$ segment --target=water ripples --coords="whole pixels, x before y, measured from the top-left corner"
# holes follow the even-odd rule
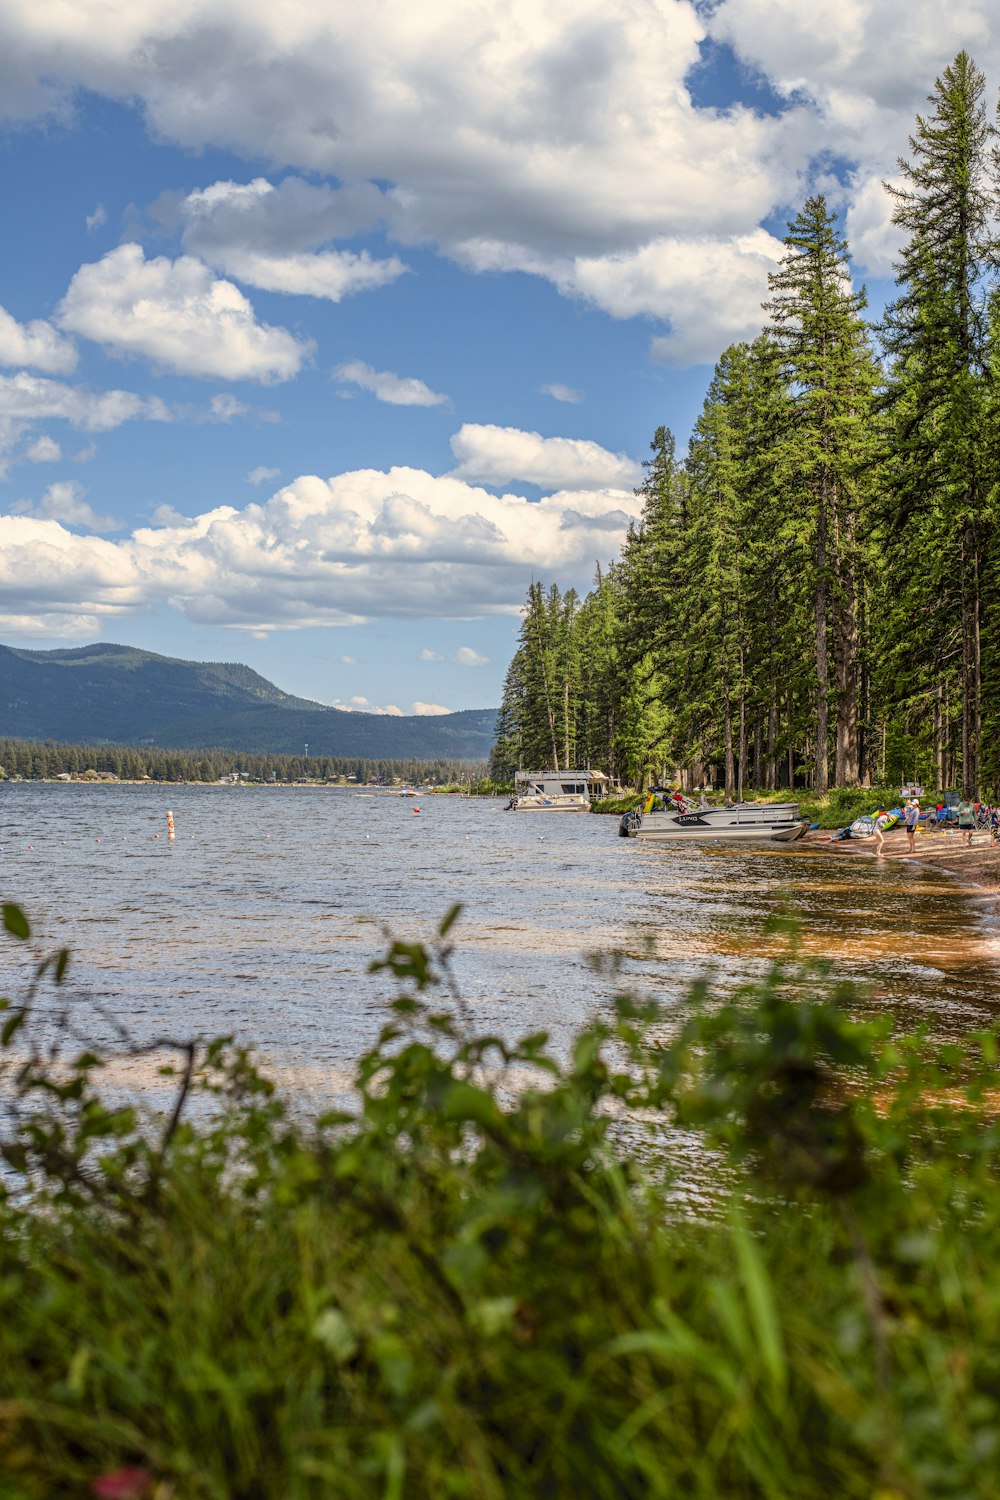
[[[985,1023],[996,1014],[996,936],[981,907],[940,874],[900,863],[848,859],[814,848],[675,848],[619,840],[614,818],[504,814],[502,802],[430,797],[420,801],[326,789],[52,785],[21,783],[0,787],[3,898],[20,902],[48,943],[72,947],[74,989],[100,1000],[138,1035],[234,1032],[259,1046],[282,1076],[308,1078],[310,1088],[341,1078],[384,1021],[392,985],[366,967],[385,947],[386,933],[426,938],[455,899],[464,902],[454,964],[476,1019],[506,1034],[548,1028],[560,1045],[610,996],[610,980],[586,961],[589,952],[624,954],[619,981],[678,1003],[691,980],[710,966],[724,984],[762,970],[787,939],[766,930],[768,919],[781,910],[800,924],[803,950],[826,955],[844,972],[873,982],[871,1004],[951,1035]],[[22,978],[10,943],[4,950],[10,985]],[[178,840],[166,842],[166,808],[174,810]]]

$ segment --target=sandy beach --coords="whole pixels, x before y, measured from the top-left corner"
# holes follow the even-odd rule
[[[994,844],[986,833],[975,833],[970,847],[956,830],[940,833],[917,833],[914,854],[909,854],[905,831],[897,828],[886,833],[883,852],[886,859],[903,860],[950,874],[989,900],[995,910],[1000,911],[1000,845]],[[805,841],[823,846],[840,857],[853,858],[877,858],[874,839],[832,841],[828,830],[815,830],[805,835]]]

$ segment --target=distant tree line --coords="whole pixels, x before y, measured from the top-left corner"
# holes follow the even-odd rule
[[[937,80],[890,192],[903,247],[897,269],[898,294],[878,326],[865,321],[865,293],[851,284],[848,245],[823,195],[810,197],[789,227],[784,258],[772,276],[761,334],[722,353],[683,461],[667,428],[656,429],[642,487],[643,510],[614,565],[599,574],[587,598],[532,583],[516,652],[507,676],[490,774],[587,763],[632,781],[671,772],[693,781],[711,772],[730,792],[792,784],[857,786],[914,776],[972,794],[1000,787],[1000,544],[996,526],[1000,485],[1000,253],[996,233],[1000,180],[999,132],[985,108],[985,78],[963,51]]]
[[[480,779],[485,769],[483,762],[443,759],[430,761],[417,759],[391,760],[255,753],[249,754],[224,749],[187,751],[148,747],[75,744],[0,739],[0,769],[7,778],[46,779],[65,773],[83,774],[88,770],[111,774],[123,780],[213,782],[237,772],[256,782],[286,782],[348,778],[367,783],[415,782],[439,784],[468,784]]]

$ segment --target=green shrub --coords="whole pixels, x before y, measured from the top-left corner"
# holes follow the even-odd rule
[[[632,793],[617,797],[612,797],[594,800],[591,804],[591,813],[615,815],[620,816],[642,805],[645,799],[645,793]]]
[[[301,1497],[705,1497],[993,1497],[1000,1430],[1000,1195],[996,1192],[995,1035],[941,1050],[850,1017],[859,995],[794,956],[720,1003],[698,985],[679,1024],[622,995],[557,1059],[540,1033],[513,1045],[473,1033],[450,973],[450,913],[431,949],[398,941],[380,963],[400,984],[393,1020],[356,1068],[357,1110],[301,1121],[231,1041],[177,1045],[170,1106],[157,1118],[114,1102],[101,1085],[102,1059],[49,1046],[65,985],[66,955],[39,956],[35,987],[24,1004],[5,1003],[4,1198],[0,1220],[0,1473],[5,1500],[108,1493],[178,1500],[297,1500]],[[697,1214],[683,1196],[693,1139],[713,1191]],[[14,940],[31,943],[23,914],[8,906],[4,921]]]

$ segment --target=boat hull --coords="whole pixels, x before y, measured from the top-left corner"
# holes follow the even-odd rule
[[[808,821],[800,818],[797,804],[748,804],[721,808],[708,808],[685,812],[655,810],[645,813],[627,813],[619,826],[622,836],[655,841],[701,842],[706,841],[766,841],[791,842],[802,836],[809,827]]]
[[[561,812],[590,812],[590,802],[577,797],[563,797],[541,798],[528,795],[513,799],[509,810],[520,811]]]

